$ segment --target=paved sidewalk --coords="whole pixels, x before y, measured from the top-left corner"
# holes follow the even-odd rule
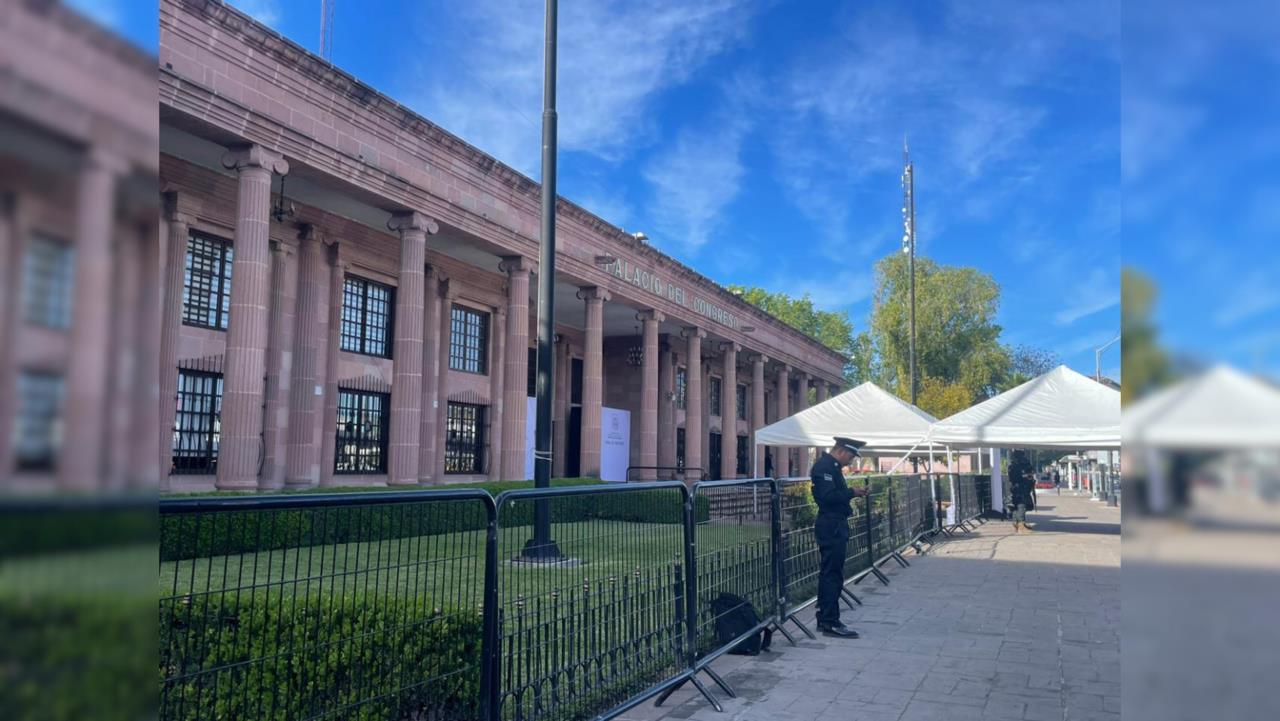
[[[800,721],[819,719],[895,721],[991,719],[1026,719],[1032,721],[1119,719],[1120,513],[1085,497],[1040,494],[1041,507],[1029,518],[1037,532],[1016,536],[1007,522],[991,521],[973,532],[940,543],[924,557],[906,556],[912,567],[884,566],[892,584],[885,588],[871,578],[852,588],[866,605],[844,613],[844,621],[862,634],[861,640],[805,639],[795,648],[775,634],[774,651],[754,658],[727,656],[714,665],[740,694],[736,699],[722,698],[726,713],[718,714],[691,688],[681,689],[659,709],[650,702],[622,716],[630,721],[661,719]],[[802,616],[812,627],[812,610]]]

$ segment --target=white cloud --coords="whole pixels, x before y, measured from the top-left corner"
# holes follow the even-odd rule
[[[1063,291],[1070,302],[1055,314],[1055,322],[1060,325],[1070,325],[1081,319],[1118,305],[1120,301],[1120,284],[1115,272],[1109,272],[1101,268],[1095,268],[1085,277],[1078,275],[1074,278],[1067,279]]]
[[[723,211],[736,196],[745,171],[741,156],[741,146],[749,125],[741,114],[721,120],[714,120],[704,128],[683,130],[665,150],[652,158],[643,171],[643,176],[654,190],[654,201],[647,216],[653,219],[660,234],[654,234],[655,242],[660,246],[669,241],[689,252],[695,252],[709,241],[723,220]]]
[[[228,0],[229,4],[239,9],[261,23],[270,27],[276,27],[282,17],[282,9],[279,0]],[[319,5],[317,1],[316,5],[317,9]]]
[[[685,82],[708,61],[743,38],[754,10],[746,0],[654,0],[644,3],[613,0],[566,4],[560,8],[558,90],[559,140],[562,150],[585,152],[608,159],[618,160],[654,128],[651,108],[658,92]],[[464,6],[454,28],[424,27],[423,34],[433,43],[444,43],[449,50],[423,63],[418,80],[429,86],[410,101],[449,130],[532,176],[537,169],[541,111],[544,32],[542,3],[504,0],[477,0]]]

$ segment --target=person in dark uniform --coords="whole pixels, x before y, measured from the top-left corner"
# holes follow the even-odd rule
[[[852,514],[851,501],[855,496],[866,496],[866,489],[847,487],[842,470],[859,456],[859,449],[865,443],[844,437],[835,437],[833,447],[816,460],[811,469],[812,494],[818,510],[815,526],[815,535],[820,554],[820,564],[817,603],[817,623],[819,631],[828,636],[844,638],[858,638],[858,634],[840,621],[839,593],[844,581],[843,572],[849,535],[847,518]]]
[[[1026,525],[1026,514],[1028,510],[1034,509],[1034,476],[1032,467],[1024,450],[1014,450],[1009,466],[1009,476],[1011,492],[1011,498],[1010,503],[1013,508],[1013,524],[1015,532],[1032,529]]]

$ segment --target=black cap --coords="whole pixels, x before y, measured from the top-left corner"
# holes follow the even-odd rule
[[[835,447],[844,449],[856,456],[860,456],[859,449],[867,444],[865,442],[845,437],[833,437]]]

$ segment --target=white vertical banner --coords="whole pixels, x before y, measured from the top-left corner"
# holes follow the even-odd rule
[[[525,447],[525,470],[524,479],[533,479],[535,475],[536,427],[537,403],[536,397],[527,397],[526,412]]]
[[[626,472],[630,462],[630,412],[626,410],[603,407],[601,429],[601,479],[607,481],[626,481]]]
[[[990,451],[991,473],[991,510],[1003,513],[1005,510],[1004,493],[1001,460],[1001,449],[993,447]]]

